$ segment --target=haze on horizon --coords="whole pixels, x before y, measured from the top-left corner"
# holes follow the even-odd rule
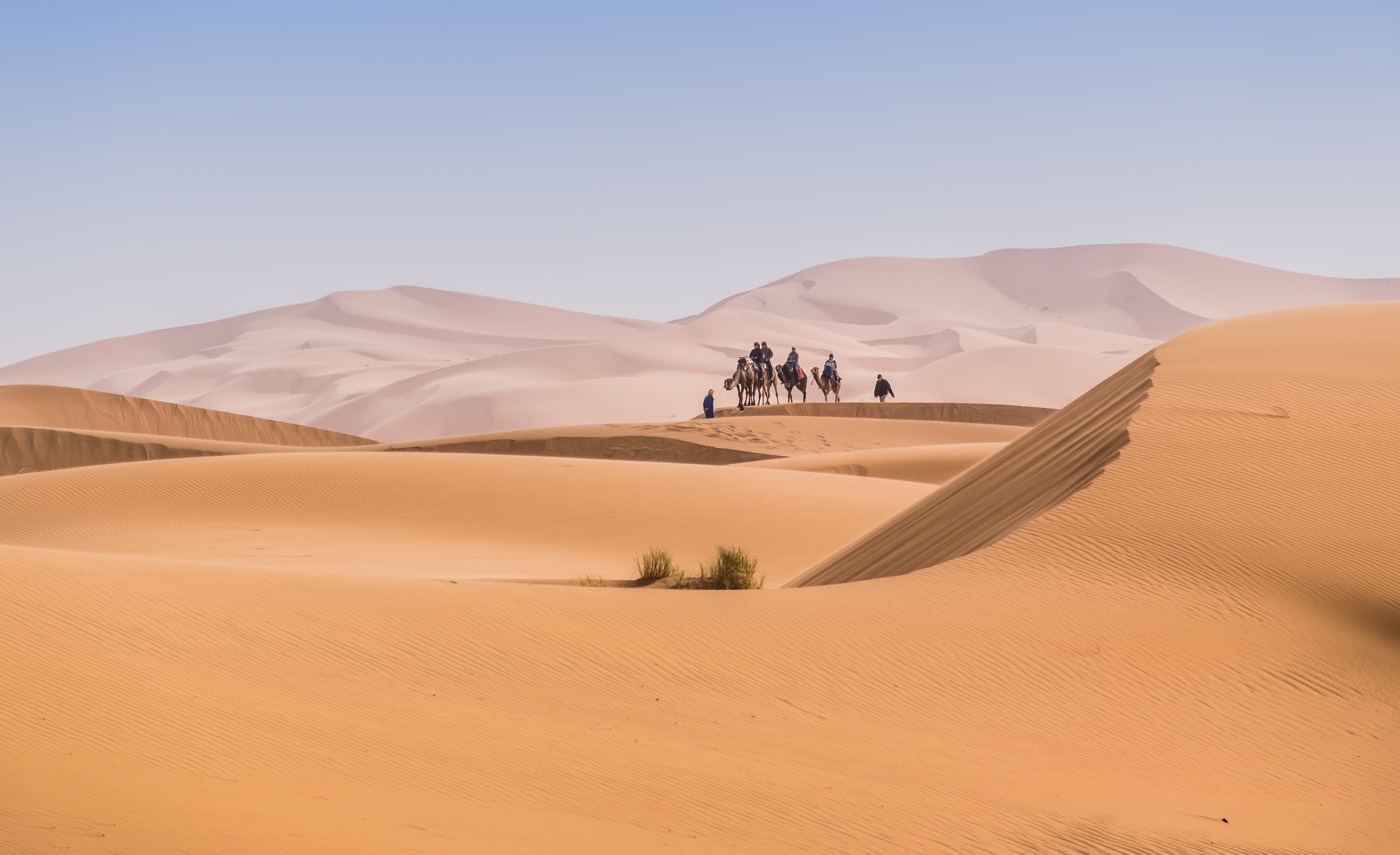
[[[825,261],[863,255],[962,257],[1001,248],[1123,242],[1168,243],[1294,271],[1349,277],[1400,276],[1400,176],[1393,149],[1400,132],[1400,6],[1353,0],[1335,3],[898,3],[522,4],[452,3],[252,3],[7,4],[0,8],[0,250],[0,280],[11,316],[0,365],[84,342],[313,299],[331,291],[413,284],[661,321],[697,312],[719,299]]]

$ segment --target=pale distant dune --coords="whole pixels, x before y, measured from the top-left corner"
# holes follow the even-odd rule
[[[1400,502],[1400,456],[1390,453],[1400,415],[1400,303],[1301,309],[1220,323],[1171,339],[1034,427],[780,414],[688,423],[674,435],[705,449],[745,447],[740,427],[775,459],[735,466],[503,455],[315,450],[95,466],[0,478],[0,657],[0,851],[173,852],[958,852],[985,851],[1394,853],[1399,845],[1400,576],[1393,510]],[[521,584],[521,579],[616,573],[647,545],[669,546],[691,566],[719,541],[755,552],[769,588],[738,593]],[[990,454],[942,486],[820,473],[892,461],[892,472],[979,446]],[[593,442],[667,434],[661,424],[582,429]],[[813,286],[812,313],[847,309]],[[998,306],[995,293],[974,292],[963,307]],[[1211,307],[1171,295],[1192,314]],[[818,471],[773,471],[816,461]]]
[[[332,294],[320,300],[207,323],[88,344],[0,368],[0,383],[37,383],[88,388],[282,420],[389,441],[588,423],[666,421],[691,418],[712,387],[722,406],[738,403],[721,385],[754,340],[768,340],[780,362],[795,345],[807,370],[821,364],[827,353],[837,353],[846,381],[844,401],[870,401],[877,372],[892,380],[899,401],[960,401],[1059,408],[1163,339],[1212,320],[1302,305],[1400,299],[1400,280],[1337,280],[1275,270],[1174,247],[1138,244],[999,251],[970,259],[859,258],[823,264],[734,296],[699,314],[670,323],[608,318],[491,298],[413,287]]]

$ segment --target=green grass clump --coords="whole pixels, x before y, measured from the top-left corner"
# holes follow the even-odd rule
[[[763,578],[756,576],[757,560],[738,547],[718,546],[713,564],[702,565],[701,576],[705,587],[726,590],[755,589],[763,587]]]
[[[578,581],[581,586],[588,587],[607,587],[606,582],[601,576],[589,575],[579,577]]]
[[[636,559],[636,566],[639,579],[644,582],[650,582],[672,578],[677,572],[677,568],[671,555],[667,551],[657,548],[653,548]]]

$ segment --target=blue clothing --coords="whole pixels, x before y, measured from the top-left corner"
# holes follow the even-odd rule
[[[703,406],[705,418],[710,419],[714,418],[714,399],[712,395],[707,394],[703,401]]]

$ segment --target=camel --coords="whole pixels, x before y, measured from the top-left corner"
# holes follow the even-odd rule
[[[777,403],[778,393],[777,369],[766,369],[760,366],[757,370],[757,377],[756,384],[761,394],[761,404]]]
[[[781,366],[779,370],[782,375],[782,382],[787,391],[788,404],[793,403],[792,391],[794,387],[799,389],[805,404],[807,396],[807,375],[802,373],[798,367],[794,365],[789,372],[788,366]]]
[[[828,394],[833,396],[836,403],[840,403],[840,397],[839,393],[841,381],[839,377],[826,378],[821,375],[820,370],[814,367],[811,371],[811,377],[816,385],[823,393],[824,401],[827,400]]]
[[[751,406],[754,402],[754,394],[757,383],[754,367],[745,362],[738,366],[731,377],[724,380],[723,387],[726,391],[733,390],[738,391],[739,409],[743,410],[747,404]]]

